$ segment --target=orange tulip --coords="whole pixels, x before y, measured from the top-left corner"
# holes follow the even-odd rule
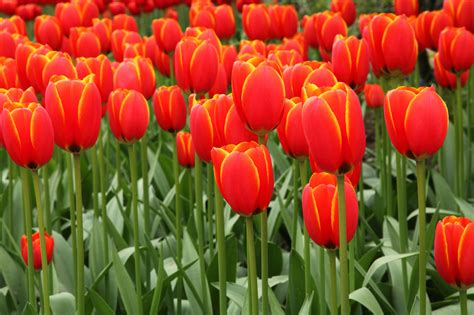
[[[303,104],[299,98],[287,99],[285,102],[285,107],[282,121],[277,129],[279,140],[285,152],[292,157],[298,159],[305,159],[309,156],[308,145],[304,136],[304,133],[302,127],[302,114]]]
[[[96,57],[101,53],[101,49],[100,40],[97,34],[90,28],[79,27],[75,27],[70,29],[70,35],[69,39],[74,53],[74,56],[79,57]]]
[[[236,108],[241,118],[250,130],[259,135],[264,135],[277,127],[280,123],[283,116],[285,95],[285,90],[281,71],[275,63],[269,62],[262,62],[256,65],[249,62],[235,61],[232,76],[232,92]]]
[[[472,221],[466,218],[462,218],[453,216],[447,216],[437,223],[434,241],[434,258],[437,271],[448,284],[458,289],[465,289],[474,285],[474,274],[472,271],[472,265],[474,249],[473,247],[474,225]]]
[[[332,61],[333,71],[338,80],[347,84],[357,92],[362,90],[368,75],[370,69],[369,58],[369,51],[367,43],[364,39],[360,40],[353,36],[345,38],[340,35],[337,35],[334,42],[332,50]]]
[[[448,125],[448,113],[446,105],[439,95],[434,90],[434,88],[418,88],[400,87],[388,92],[385,99],[384,110],[384,115],[388,133],[392,143],[399,153],[415,160],[422,160],[433,155],[440,149],[444,142],[447,133]]]
[[[303,105],[303,128],[310,152],[322,171],[339,174],[344,174],[352,170],[356,165],[360,163],[365,151],[365,131],[360,104],[356,93],[346,85],[342,83],[338,83],[334,87],[328,88],[323,88],[318,91],[321,94],[309,98]],[[313,127],[318,125],[318,129]]]
[[[445,69],[441,63],[439,57],[439,53],[436,53],[434,57],[434,73],[435,79],[438,85],[444,88],[448,88],[453,90],[457,88],[457,79],[455,74]],[[461,87],[464,87],[469,77],[469,70],[462,72],[461,75]]]
[[[283,78],[285,86],[285,93],[287,98],[292,98],[296,96],[301,98],[301,92],[306,79],[312,71],[318,68],[323,65],[322,63],[315,61],[307,61],[305,62],[299,63],[292,66],[285,67],[283,74]],[[331,85],[335,84],[335,82],[332,84]],[[326,66],[328,64],[324,64]]]
[[[394,0],[394,8],[395,14],[400,15],[412,16],[416,16],[418,14],[419,6],[419,1],[417,0]]]
[[[366,84],[364,88],[364,93],[365,99],[367,106],[371,108],[375,108],[382,107],[384,104],[384,99],[385,95],[383,90],[381,86],[378,84]]]
[[[168,132],[176,132],[184,128],[186,124],[186,116],[187,112],[186,103],[183,95],[178,86],[160,86],[153,95],[153,104],[155,116],[159,126],[164,130]]]
[[[40,236],[39,232],[37,232],[32,234],[33,252],[33,267],[37,270],[41,270],[42,266],[41,255]],[[50,263],[53,257],[54,245],[54,238],[45,231],[45,239],[46,255],[48,264]],[[23,259],[26,265],[28,265],[28,253],[27,238],[24,234],[21,239],[21,251]]]
[[[183,167],[189,168],[193,168],[195,164],[195,152],[191,133],[181,131],[176,134],[176,143],[178,160],[179,164]]]
[[[99,39],[102,52],[107,52],[110,50],[110,46],[112,29],[112,22],[111,20],[107,18],[102,18],[104,19],[93,19],[93,25],[91,28],[93,32],[97,35]]]
[[[16,33],[27,36],[27,34],[25,21],[20,17],[16,15],[14,15],[8,18],[0,18],[0,31],[6,31],[12,33]]]
[[[6,102],[3,107],[1,127],[4,145],[11,159],[19,166],[33,170],[37,170],[51,160],[54,149],[54,135],[51,120],[46,110],[39,103],[30,103]]]
[[[269,204],[274,188],[274,181],[272,165],[270,154],[267,148],[254,142],[243,142],[237,145],[228,145],[221,148],[212,148],[212,162],[214,166],[215,179],[219,189],[223,197],[229,204],[233,211],[243,216],[251,216],[266,210]]]
[[[417,18],[415,24],[415,32],[420,48],[425,49],[425,48],[434,49],[438,48],[439,37],[442,30],[447,27],[452,27],[454,24],[452,17],[443,10],[437,11],[425,11],[420,14]]]
[[[77,73],[70,57],[67,53],[53,51],[45,52],[47,53],[42,55],[40,51],[36,51],[31,56],[28,63],[27,76],[29,81],[36,90],[43,93],[51,78],[55,75],[62,75],[72,79],[77,79]]]
[[[143,41],[141,37],[138,33],[124,30],[116,30],[112,32],[111,39],[111,49],[114,57],[116,61],[121,62],[123,59],[123,55],[124,45],[127,44],[142,43]]]
[[[6,31],[0,31],[0,57],[3,57],[14,58],[15,56],[16,47],[20,44],[28,41],[27,37],[24,36],[19,34],[13,34]]]
[[[237,57],[237,52],[235,46],[231,45],[223,45],[222,48],[222,62],[224,66],[226,73],[227,81],[230,85],[233,66],[233,64]]]
[[[314,14],[310,16],[304,16],[302,20],[302,25],[305,43],[309,46],[314,48],[318,48],[319,47],[318,38],[316,32],[314,31],[315,29],[316,14]]]
[[[386,74],[404,75],[408,75],[413,72],[417,61],[418,51],[418,46],[414,30],[406,16],[397,16],[385,14],[381,14],[374,17],[365,29],[364,34],[364,38],[367,42],[370,50],[372,67],[375,75],[379,77]]]
[[[474,48],[474,35],[472,34],[464,28],[447,27],[440,34],[438,47],[439,51],[439,60],[445,69],[451,72],[463,72],[470,69],[470,68],[474,63],[474,56],[473,52]]]
[[[235,33],[235,19],[232,8],[229,4],[223,4],[215,7],[214,11],[215,21],[216,19],[215,31],[219,38],[227,39],[232,38]]]
[[[183,33],[181,27],[178,22],[174,19],[166,18],[162,18],[153,20],[152,25],[152,30],[158,45],[160,49],[167,53],[173,52],[176,46],[183,36]]]
[[[209,91],[213,85],[215,81],[218,69],[220,51],[217,51],[215,47],[210,40],[201,40],[191,37],[184,37],[176,46],[174,58],[174,69],[177,85],[185,91],[187,92],[192,91],[195,93],[205,93]]]
[[[283,68],[287,66],[292,66],[299,63],[303,62],[303,59],[300,53],[295,50],[279,50],[274,52],[273,52],[268,56],[268,60],[276,62],[279,66],[281,68]]]
[[[309,183],[304,187],[302,198],[302,205],[304,222],[309,235],[314,242],[320,246],[330,249],[339,248],[339,218],[337,188],[337,181],[335,175],[327,173],[314,173],[311,177]],[[344,188],[346,207],[346,232],[347,242],[350,242],[356,232],[358,220],[358,203],[355,191],[350,181],[346,175]]]
[[[65,34],[69,35],[70,28],[74,27],[87,26],[92,26],[92,20],[99,17],[99,11],[95,3],[92,1],[78,0],[80,1],[74,1],[67,3],[58,3],[55,8],[55,15],[61,23],[62,28]]]
[[[272,28],[271,21],[267,6],[263,4],[251,4],[243,6],[242,17],[242,25],[246,35],[251,40],[256,40],[256,39],[265,41],[271,38],[272,34]]]
[[[98,55],[100,56],[89,58],[78,58],[77,61],[76,68],[78,75],[79,79],[83,79],[90,74],[94,74],[94,82],[98,88],[101,95],[102,103],[107,103],[109,95],[113,89],[113,73],[111,64],[109,59],[104,55]]]
[[[443,10],[447,12],[454,20],[455,26],[460,27],[464,27],[470,31],[470,32],[474,32],[474,21],[473,17],[474,11],[474,2],[467,0],[444,0],[443,5]]]
[[[331,2],[330,7],[332,12],[340,12],[347,25],[351,26],[354,22],[356,17],[356,8],[355,4],[353,0],[331,0]]]
[[[295,35],[297,31],[298,27],[298,16],[295,7],[292,5],[282,5],[276,4],[268,6],[268,12],[270,17],[271,33],[271,38],[289,38]]]
[[[99,134],[102,113],[100,92],[93,82],[93,77],[89,76],[81,80],[76,80],[64,79],[49,83],[45,93],[45,106],[51,118],[53,125],[56,145],[65,150],[74,153],[78,153],[93,146],[96,142]]]
[[[0,57],[0,88],[7,89],[19,87],[22,87],[15,60],[11,58]]]
[[[36,41],[42,44],[46,44],[50,46],[53,50],[57,50],[61,47],[63,36],[63,31],[60,22],[56,17],[47,15],[44,15],[36,17],[34,25],[34,32]]]
[[[120,29],[134,32],[138,32],[139,31],[137,23],[134,17],[129,15],[123,14],[118,14],[113,17],[112,24],[112,31]]]
[[[314,30],[312,30],[316,33],[318,40],[319,48],[321,55],[325,61],[329,61],[330,59],[332,49],[334,40],[338,34],[345,36],[347,35],[347,26],[345,22],[340,13],[333,13],[329,11],[327,11],[316,14],[314,25]]]
[[[155,88],[155,84],[156,80],[153,65],[150,59],[141,57],[136,57],[133,59],[126,59],[120,63],[116,70],[115,69],[113,80],[115,89],[120,88],[133,89],[142,93],[148,100],[153,95]]]
[[[134,143],[140,140],[145,135],[149,121],[149,111],[147,102],[144,96],[139,92],[134,90],[116,89],[110,94],[107,106],[109,123],[113,134],[119,142],[128,143]]]

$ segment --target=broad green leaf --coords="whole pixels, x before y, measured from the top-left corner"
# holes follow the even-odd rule
[[[371,265],[364,278],[363,285],[363,286],[367,286],[368,281],[370,280],[372,276],[378,269],[379,268],[393,261],[410,257],[417,255],[419,254],[417,253],[409,253],[405,254],[399,254],[381,257],[374,261],[375,262]]]
[[[67,292],[64,292],[56,294],[50,296],[50,302],[53,315],[74,315],[75,313],[75,299],[73,295]]]
[[[25,274],[23,270],[20,266],[9,254],[3,247],[0,247],[0,270],[6,283],[8,287],[12,297],[15,304],[15,308],[20,311],[23,309],[27,301],[27,287]]]
[[[289,288],[288,286],[289,294],[289,302],[290,310],[292,314],[296,313],[300,310],[305,298],[305,287],[304,268],[304,264],[303,260],[299,254],[295,251],[291,251],[290,256]]]
[[[369,289],[365,287],[363,287],[354,291],[349,294],[349,299],[350,299],[357,302],[365,307],[374,314],[377,315],[382,315],[384,314],[382,309],[377,301],[375,297]]]
[[[314,292],[312,292],[310,296],[305,299],[304,303],[301,308],[298,314],[301,315],[306,315],[311,314],[311,310],[312,302],[314,294]]]
[[[118,287],[122,301],[128,314],[138,314],[138,306],[136,297],[136,293],[134,285],[121,260],[115,248],[112,248],[112,255],[114,270],[116,275]]]
[[[102,297],[95,291],[91,289],[88,292],[89,297],[97,312],[102,315],[114,315],[115,312],[112,309]]]

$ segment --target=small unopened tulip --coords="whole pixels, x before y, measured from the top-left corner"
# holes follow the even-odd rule
[[[184,128],[186,121],[186,116],[187,112],[185,99],[179,87],[177,86],[160,86],[153,95],[153,104],[155,116],[160,128],[168,132],[176,132]]]
[[[41,270],[42,266],[41,254],[40,237],[39,231],[32,234],[33,256],[33,267],[37,270]],[[45,232],[46,259],[49,265],[51,262],[53,257],[54,245],[54,238]],[[27,236],[23,235],[21,239],[21,244],[20,244],[22,256],[26,266],[28,264],[28,255]]]
[[[60,22],[56,17],[47,15],[44,15],[36,17],[34,25],[34,32],[36,41],[40,43],[49,45],[52,49],[57,50],[61,47],[63,36],[63,31]]]
[[[168,53],[173,52],[177,44],[181,39],[183,37],[183,33],[181,27],[177,21],[178,20],[167,18],[161,18],[152,21],[152,29],[158,45],[160,49]]]
[[[470,69],[470,68],[474,63],[474,56],[473,52],[474,48],[474,35],[464,28],[447,27],[440,34],[438,47],[439,51],[439,60],[445,69],[451,72],[463,72]]]
[[[289,155],[297,159],[305,159],[308,157],[309,153],[308,145],[305,138],[302,126],[302,116],[303,104],[299,98],[294,99],[287,99],[285,102],[285,108],[282,121],[277,129],[279,139],[284,151]]]
[[[385,95],[383,90],[381,86],[378,84],[366,84],[364,88],[364,94],[366,103],[368,107],[375,108],[382,107],[384,104],[384,99]]]
[[[189,168],[193,168],[195,163],[195,152],[191,133],[181,131],[176,134],[176,140],[178,160],[179,164],[183,167]]]
[[[418,14],[419,6],[419,1],[417,0],[394,0],[394,10],[397,15],[415,16]]]
[[[353,0],[331,0],[331,2],[330,7],[332,12],[340,12],[347,25],[351,26],[354,22],[356,17],[356,8],[355,4]]]

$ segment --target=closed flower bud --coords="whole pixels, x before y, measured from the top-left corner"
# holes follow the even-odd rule
[[[152,25],[152,29],[159,48],[167,53],[173,52],[177,44],[181,39],[183,37],[183,33],[181,27],[177,21],[178,20],[167,18],[162,18],[153,20]]]
[[[34,25],[34,32],[36,41],[42,44],[46,44],[50,46],[54,50],[60,49],[62,42],[63,37],[63,33],[62,28],[60,22],[56,17],[47,15],[44,15],[36,17]]]
[[[287,99],[285,102],[285,108],[282,121],[277,129],[279,140],[285,152],[292,157],[298,159],[306,159],[309,154],[308,146],[302,127],[302,114],[303,104],[299,98]]]
[[[195,152],[191,133],[181,131],[176,134],[176,141],[178,160],[179,164],[183,167],[189,168],[193,168],[195,164]]]
[[[439,51],[439,60],[442,66],[447,70],[451,72],[463,72],[470,69],[470,68],[474,63],[474,35],[465,29],[461,28],[447,27],[440,34],[438,47]]]
[[[153,104],[155,116],[159,126],[164,130],[168,132],[176,132],[184,128],[186,121],[186,116],[187,112],[185,99],[179,87],[177,86],[160,86],[153,95]]]
[[[41,270],[42,266],[41,254],[40,237],[39,231],[32,234],[33,256],[33,266],[35,270]],[[48,264],[50,263],[53,257],[54,245],[54,238],[46,232],[45,233],[46,256]],[[21,239],[21,253],[26,266],[28,264],[28,255],[27,236],[23,235]]]
[[[366,103],[368,107],[373,108],[382,107],[384,104],[384,99],[385,95],[383,90],[381,86],[377,84],[366,84],[364,88],[364,94]]]

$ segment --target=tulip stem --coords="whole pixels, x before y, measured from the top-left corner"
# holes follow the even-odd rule
[[[77,269],[78,271],[77,262],[78,262],[77,255],[77,246],[76,217],[76,213],[74,191],[74,185],[73,166],[71,158],[69,155],[66,155],[66,163],[68,178],[68,191],[69,197],[70,219],[70,223],[72,246],[73,263],[75,291],[75,297],[78,293],[78,284]],[[78,300],[76,297],[76,308]]]
[[[219,314],[226,314],[226,260],[225,237],[225,228],[223,208],[223,200],[219,190],[216,182],[214,180],[215,190],[215,204],[216,226],[216,232],[218,251],[218,263],[219,285]]]
[[[49,185],[49,173],[46,165],[42,169],[43,182],[44,188],[45,207],[44,212],[45,210],[46,228],[46,229],[53,230],[52,225],[52,215],[50,205],[50,199],[49,190],[50,192]]]
[[[261,274],[262,296],[262,314],[267,315],[268,311],[268,214],[266,208],[261,214],[261,219],[260,224],[261,222]],[[258,135],[258,143],[261,145],[265,145],[265,137],[262,135]]]
[[[97,155],[97,151],[96,147],[92,147],[91,150],[92,170],[93,202],[94,217],[97,218],[99,217],[99,200],[98,202],[99,194],[99,180]]]
[[[105,184],[106,178],[105,180],[104,157],[104,151],[103,140],[101,136],[99,136],[99,154],[98,158],[99,168],[99,182],[101,197],[101,205],[102,229],[103,235],[104,257],[106,265],[109,261],[108,237],[107,226],[108,222],[107,211],[106,191]],[[108,274],[104,274],[104,281],[105,292],[107,292],[108,284]]]
[[[330,269],[331,285],[331,297],[330,312],[332,315],[337,314],[337,285],[336,264],[336,251],[331,249],[327,250],[327,251],[329,258]]]
[[[325,276],[326,272],[325,267],[325,251],[323,247],[318,247],[319,259],[319,273],[320,275],[319,288],[318,288],[320,296],[319,297],[320,309],[320,313],[321,315],[325,315],[326,313],[326,299],[325,286],[326,288]]]
[[[456,150],[457,156],[457,168],[458,172],[457,176],[458,188],[459,189],[458,196],[464,198],[465,191],[464,188],[464,148],[463,125],[462,108],[462,104],[461,91],[462,93],[461,78],[459,74],[456,77],[457,82],[456,95],[456,106],[455,113],[456,119],[455,127],[457,138],[457,146]]]
[[[345,180],[344,175],[338,175],[337,178],[338,203],[339,207],[339,240],[340,270],[340,281],[341,303],[341,314],[346,315],[350,313],[349,302],[348,273],[347,247],[346,222],[346,211],[345,188]]]
[[[214,236],[213,229],[214,231],[213,223],[214,201],[213,193],[214,194],[213,188],[214,184],[213,175],[213,168],[212,164],[208,164],[207,166],[207,209],[208,231],[208,237],[209,249],[210,257],[214,257],[214,246],[213,242]]]
[[[416,165],[417,185],[418,195],[419,221],[419,288],[420,310],[419,315],[426,315],[426,226],[425,203],[425,161],[417,161]]]
[[[74,154],[74,170],[76,198],[76,205],[77,217],[76,215],[77,223],[76,231],[77,235],[77,257],[77,293],[76,297],[77,299],[78,315],[84,315],[85,310],[84,295],[85,295],[84,288],[84,251],[83,228],[83,212],[82,195],[81,172],[81,165],[80,154]]]
[[[142,176],[143,194],[143,208],[144,224],[145,234],[151,239],[153,239],[153,235],[151,235],[151,227],[150,220],[151,218],[150,214],[149,199],[149,188],[148,165],[148,158],[147,154],[148,150],[147,139],[146,133],[142,138],[140,144],[140,160]],[[146,255],[145,263],[146,271],[146,279],[147,291],[151,288],[150,278],[151,262],[151,255]]]
[[[135,276],[136,296],[138,308],[139,315],[143,314],[142,297],[141,266],[140,261],[139,234],[139,227],[138,204],[137,169],[137,162],[135,148],[135,144],[129,144],[128,147],[128,151],[130,162],[131,183],[132,199],[133,230],[134,246],[135,270]]]
[[[463,289],[459,291],[460,299],[460,301],[461,315],[466,315],[468,314],[467,307],[467,293],[465,289]]]
[[[36,200],[37,212],[37,219],[39,228],[40,236],[41,263],[42,271],[42,279],[43,306],[43,314],[47,315],[51,314],[49,300],[50,291],[49,290],[49,277],[47,255],[46,249],[45,230],[44,217],[43,208],[41,199],[40,180],[37,171],[33,171],[33,182]]]
[[[123,188],[122,181],[122,177],[120,171],[121,167],[120,154],[120,144],[118,141],[114,141],[115,145],[115,164],[117,180],[118,187],[117,191],[118,191]]]
[[[257,279],[256,265],[255,248],[254,237],[253,220],[251,216],[246,218],[246,223],[247,245],[247,257],[248,279],[248,283],[250,290],[251,314],[254,315],[258,315],[258,302]]]
[[[292,168],[293,166],[293,204],[294,212],[292,226],[292,236],[291,240],[292,242],[291,246],[292,250],[296,250],[296,241],[298,233],[297,229],[298,225],[299,209],[298,201],[299,195],[299,190],[298,192],[299,185],[298,181],[299,175],[298,161],[294,158]]]
[[[386,192],[386,165],[384,160],[385,154],[385,150],[384,139],[385,141],[384,132],[381,122],[383,121],[383,109],[377,107],[375,115],[375,133],[376,159],[379,165],[380,180],[381,186],[380,192],[382,197]],[[382,221],[383,216],[382,209],[378,209],[375,214],[378,220]],[[384,205],[386,205],[386,200],[387,199],[383,198]]]
[[[400,253],[407,253],[408,242],[407,233],[408,235],[407,226],[407,219],[406,196],[406,180],[405,176],[406,170],[406,161],[405,157],[398,153],[396,153],[396,162],[397,176],[396,180],[397,190],[397,206],[399,222],[400,246]],[[407,264],[406,260],[402,260],[402,273],[403,279],[402,279],[405,296],[404,297],[406,303],[407,294],[409,290],[408,289]]]
[[[307,229],[304,229],[304,257],[305,279],[305,290],[306,298],[308,298],[311,293],[311,273],[310,250],[310,240],[309,235]],[[305,160],[299,162],[299,167],[300,173],[302,190],[304,187],[307,183],[307,168]]]
[[[28,173],[26,169],[20,168],[21,176],[23,196],[23,208],[25,220],[25,226],[27,238],[27,243],[28,259],[27,268],[28,290],[28,294],[29,302],[36,310],[35,284],[34,279],[33,253],[32,236],[32,220],[30,198],[30,194],[28,177]],[[11,172],[9,176],[12,176]]]
[[[198,252],[200,268],[201,288],[203,295],[204,313],[208,313],[209,308],[207,294],[208,290],[207,283],[207,278],[205,272],[206,269],[204,255],[204,233],[203,210],[203,200],[202,177],[202,161],[197,154],[195,157],[195,183],[196,205],[196,214],[195,218],[196,222],[196,227],[198,238]],[[176,152],[176,159],[175,163],[178,163],[177,154]],[[212,177],[212,171],[211,174]]]

